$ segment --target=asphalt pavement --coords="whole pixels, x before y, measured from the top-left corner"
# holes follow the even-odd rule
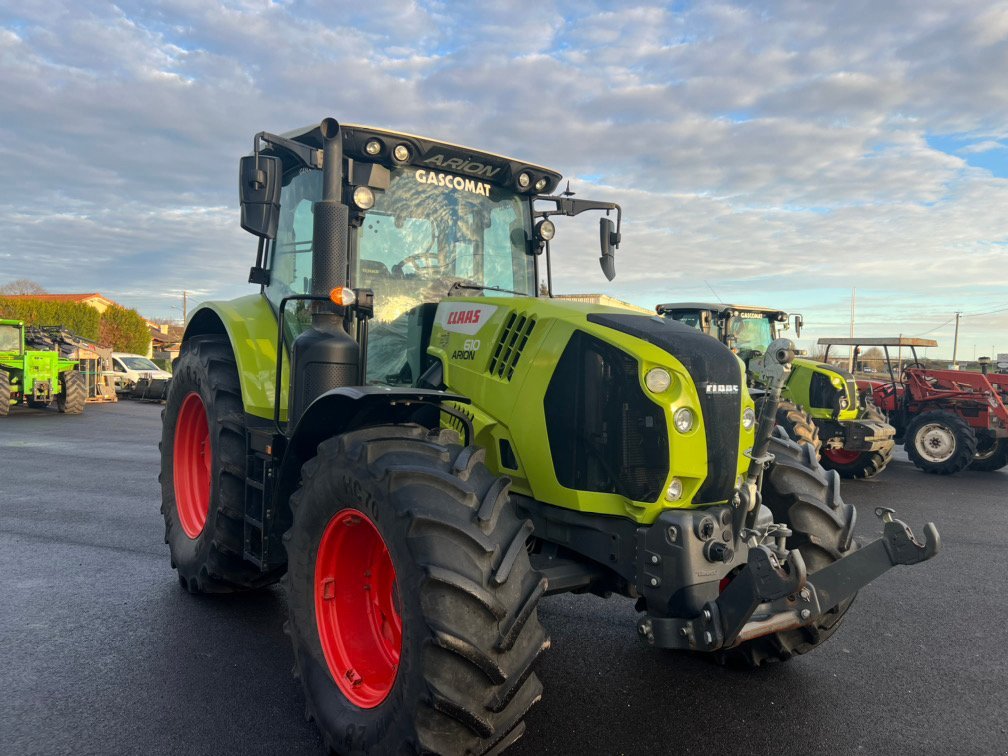
[[[0,754],[319,754],[323,747],[313,725],[304,721],[301,689],[290,673],[293,655],[281,628],[286,606],[278,588],[230,597],[193,597],[179,588],[163,538],[158,481],[160,405],[125,403],[89,406],[79,418],[23,408],[0,420]],[[527,734],[508,754],[856,754],[1008,754],[1008,472],[966,473],[947,478],[922,474],[901,453],[879,480],[844,482],[842,495],[858,507],[860,536],[881,532],[873,507],[891,506],[918,531],[930,519],[940,529],[944,551],[928,564],[894,569],[861,592],[834,638],[812,653],[753,673],[725,670],[689,654],[653,651],[638,640],[630,600],[563,595],[545,600],[539,612],[553,642],[539,667],[545,697],[527,718]]]

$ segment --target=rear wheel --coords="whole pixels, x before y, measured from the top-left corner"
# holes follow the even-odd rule
[[[953,474],[965,469],[973,462],[977,449],[977,439],[972,429],[962,417],[952,412],[939,410],[922,413],[908,424],[903,445],[910,459],[920,469],[929,473],[946,475]]]
[[[291,499],[294,521],[285,539],[289,559],[287,585],[290,636],[310,718],[315,720],[329,747],[340,753],[496,753],[513,743],[524,731],[523,717],[543,691],[532,665],[549,643],[535,610],[547,582],[531,569],[525,545],[532,526],[518,518],[508,498],[508,479],[495,477],[483,464],[483,449],[457,446],[454,432],[432,436],[420,426],[383,426],[347,433],[324,442],[302,471],[303,486]]]
[[[56,403],[59,412],[69,414],[79,414],[83,412],[86,400],[86,387],[84,376],[76,370],[65,371],[59,375],[61,390],[56,397]]]
[[[223,337],[207,336],[193,338],[184,344],[164,410],[161,449],[162,512],[165,522],[165,538],[181,584],[191,592],[225,592],[263,586],[277,581],[280,572],[261,573],[258,568],[243,559],[244,520],[245,422],[236,365],[229,342]]]
[[[854,507],[844,502],[840,495],[840,480],[836,472],[825,470],[817,461],[811,446],[785,439],[777,429],[771,440],[770,451],[775,457],[764,474],[762,501],[773,513],[775,522],[786,523],[793,533],[787,540],[788,547],[800,553],[806,565],[810,579],[814,584],[814,572],[841,558],[854,549],[853,532],[856,515]],[[768,662],[785,660],[811,650],[827,640],[835,632],[851,603],[853,598],[826,612],[812,625],[759,637],[717,654],[719,662],[734,666],[757,667]]]
[[[1008,439],[1003,438],[999,439],[988,432],[978,435],[977,451],[968,469],[983,472],[997,471],[1008,465]]]
[[[818,428],[810,415],[792,401],[783,400],[778,404],[776,424],[785,430],[788,437],[799,443],[805,443],[812,446],[818,456],[821,446]]]
[[[4,370],[0,369],[0,416],[5,416],[9,415],[11,407],[11,386],[8,373]]]

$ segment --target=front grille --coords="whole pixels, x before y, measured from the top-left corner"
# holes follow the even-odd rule
[[[550,448],[558,483],[570,489],[618,494],[635,501],[656,501],[669,470],[667,427],[662,409],[646,397],[640,387],[638,362],[630,355],[583,332],[575,332],[561,356],[546,393],[544,403]]]
[[[742,392],[742,372],[736,356],[720,342],[697,330],[670,319],[640,315],[604,314],[590,314],[587,319],[593,323],[617,330],[655,345],[677,358],[686,368],[697,385],[700,407],[704,420],[708,461],[707,477],[693,499],[693,503],[700,504],[726,500],[734,489],[738,462]],[[705,390],[708,384],[739,386],[739,392],[724,394]]]
[[[488,368],[489,373],[510,382],[522,352],[535,326],[535,319],[512,311],[508,317],[497,343]]]

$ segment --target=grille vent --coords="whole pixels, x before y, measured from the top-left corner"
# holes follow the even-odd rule
[[[517,365],[522,352],[535,326],[535,319],[512,311],[509,315],[497,344],[492,358],[489,365],[488,372],[492,375],[510,381]]]

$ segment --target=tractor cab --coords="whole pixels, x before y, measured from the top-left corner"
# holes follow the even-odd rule
[[[727,344],[746,362],[763,354],[768,346],[774,339],[783,337],[790,328],[792,320],[786,312],[770,308],[718,303],[670,303],[657,305],[656,310],[658,314],[698,329]],[[793,316],[796,337],[800,336],[803,317],[797,314]]]
[[[0,355],[9,356],[18,356],[24,353],[24,330],[22,321],[12,320],[0,320]]]

